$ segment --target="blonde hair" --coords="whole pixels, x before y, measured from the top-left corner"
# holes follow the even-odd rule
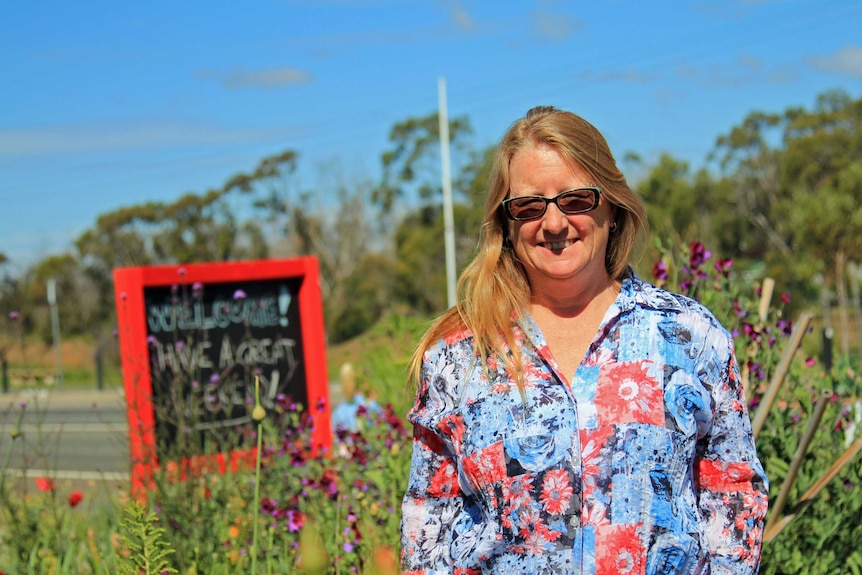
[[[422,359],[425,351],[439,340],[465,329],[469,330],[474,338],[476,354],[483,366],[491,354],[499,355],[521,388],[521,357],[515,345],[513,319],[529,306],[531,294],[526,274],[508,240],[511,225],[502,210],[501,203],[510,193],[509,163],[517,152],[539,144],[551,146],[572,163],[586,170],[602,190],[602,197],[615,211],[615,227],[609,237],[604,263],[610,277],[620,281],[625,274],[633,248],[646,232],[648,225],[645,209],[641,200],[629,186],[618,167],[605,139],[594,126],[576,114],[547,106],[533,108],[510,127],[499,143],[490,175],[483,221],[477,253],[461,274],[458,283],[458,303],[435,320],[420,341],[412,357],[409,374],[411,382],[419,382]]]

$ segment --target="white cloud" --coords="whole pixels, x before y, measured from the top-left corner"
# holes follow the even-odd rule
[[[593,83],[601,83],[622,82],[638,84],[648,83],[656,79],[655,76],[646,74],[635,70],[611,70],[599,72],[591,71],[584,72],[581,76],[581,81]]]
[[[677,75],[694,81],[702,88],[728,87],[752,85],[765,83],[776,85],[791,83],[797,78],[797,71],[787,67],[779,67],[767,68],[759,58],[749,54],[742,54],[731,61],[721,62],[703,66],[696,66],[688,62],[682,62],[675,67]]]
[[[183,122],[150,122],[107,123],[72,125],[39,126],[0,130],[0,159],[65,154],[74,154],[165,147],[203,145],[258,141],[295,131],[283,128],[234,129]]]
[[[469,14],[461,2],[457,0],[448,0],[445,4],[450,14],[452,20],[458,28],[469,31],[473,30],[476,27],[475,22]]]
[[[808,59],[811,66],[823,72],[835,73],[856,78],[862,78],[862,46],[848,46],[834,54],[826,56],[812,57]]]
[[[585,29],[586,25],[583,21],[572,19],[564,14],[558,13],[554,13],[542,10],[535,13],[533,24],[534,31],[543,40],[554,42],[562,41],[567,39],[577,32]]]
[[[224,86],[229,89],[235,89],[252,87],[257,88],[271,89],[286,86],[312,83],[312,76],[304,71],[288,67],[266,70],[248,71],[240,70],[222,75],[221,80]]]

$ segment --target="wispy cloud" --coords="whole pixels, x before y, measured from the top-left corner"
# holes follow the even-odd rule
[[[532,26],[534,34],[544,41],[557,42],[565,40],[577,33],[586,29],[586,22],[572,18],[565,14],[541,9],[534,13],[533,18]]]
[[[307,84],[311,83],[314,78],[307,72],[289,67],[248,71],[241,68],[232,72],[222,73],[206,69],[198,72],[198,76],[202,78],[216,78],[226,88],[230,90],[248,88],[275,89],[289,86]]]
[[[212,145],[261,141],[282,136],[288,133],[297,133],[299,129],[278,128],[230,129],[217,126],[175,122],[162,121],[158,122],[138,122],[43,126],[0,130],[0,159],[58,155],[63,154],[83,154],[99,152],[204,145]]]
[[[687,62],[680,63],[675,69],[678,76],[695,81],[700,87],[707,88],[744,86],[764,83],[771,84],[787,84],[797,79],[797,72],[789,67],[766,67],[761,60],[751,54],[743,54],[731,61],[701,66],[697,66]]]
[[[834,54],[825,56],[812,57],[808,59],[809,64],[816,69],[823,72],[840,74],[855,78],[862,78],[862,46],[847,46],[840,51]]]
[[[587,71],[579,75],[579,81],[592,83],[594,84],[620,82],[624,83],[641,84],[647,83],[655,80],[656,76],[644,73],[634,70],[608,70],[599,72],[593,71]]]
[[[444,2],[445,8],[449,11],[450,17],[457,28],[468,31],[474,30],[477,24],[467,11],[462,2],[458,0],[448,0]]]

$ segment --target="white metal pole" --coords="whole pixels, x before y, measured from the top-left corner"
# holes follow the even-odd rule
[[[47,283],[47,297],[51,313],[54,343],[55,349],[57,369],[58,387],[63,387],[63,376],[62,357],[60,336],[59,317],[56,293],[56,281],[51,277]]]
[[[454,228],[449,146],[449,129],[445,78],[441,77],[438,80],[439,124],[441,155],[444,220],[444,232],[446,263],[448,306],[452,308],[456,303],[456,268],[454,238]]]

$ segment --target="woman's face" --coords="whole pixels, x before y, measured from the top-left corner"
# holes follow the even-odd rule
[[[570,280],[575,283],[573,287],[582,289],[597,283],[606,284],[609,278],[605,265],[605,256],[613,213],[603,197],[597,208],[589,212],[566,216],[554,203],[549,203],[543,216],[535,220],[510,222],[510,231],[516,254],[524,266],[534,293],[546,286],[559,287],[560,280]],[[545,144],[536,144],[516,152],[510,160],[509,171],[511,197],[535,195],[551,198],[564,191],[598,185],[588,173],[578,165],[566,161],[556,149]]]

